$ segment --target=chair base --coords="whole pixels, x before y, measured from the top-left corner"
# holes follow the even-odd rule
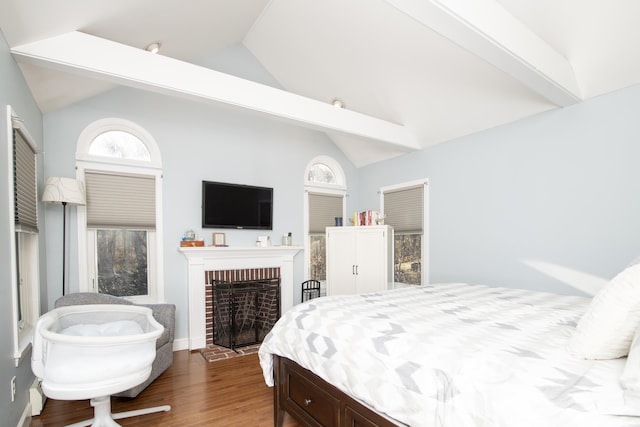
[[[111,396],[103,396],[101,397],[90,399],[91,406],[94,407],[94,418],[86,420],[66,426],[67,427],[83,427],[87,426],[98,427],[119,427],[120,425],[113,420],[148,414],[157,412],[168,411],[172,408],[168,405],[165,405],[111,414]]]

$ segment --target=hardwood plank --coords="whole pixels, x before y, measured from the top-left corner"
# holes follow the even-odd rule
[[[273,426],[273,389],[265,385],[257,354],[250,355],[209,363],[197,351],[191,352],[185,350],[175,352],[173,365],[135,399],[112,398],[112,412],[118,412],[161,405],[171,405],[171,411],[117,420],[123,426],[139,427],[153,425],[170,426],[234,426],[269,427]],[[63,401],[48,399],[40,416],[33,417],[30,427],[56,427],[84,420],[93,417],[93,410],[88,400],[76,401]],[[285,418],[284,427],[302,427],[288,415]]]

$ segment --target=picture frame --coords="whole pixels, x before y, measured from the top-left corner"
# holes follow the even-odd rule
[[[220,246],[227,246],[226,243],[226,238],[225,233],[220,233],[216,232],[212,234],[212,245],[217,247]]]

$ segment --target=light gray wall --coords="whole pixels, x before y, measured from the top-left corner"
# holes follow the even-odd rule
[[[47,176],[75,176],[74,159],[78,137],[82,130],[93,121],[107,117],[118,117],[133,121],[152,134],[159,146],[163,160],[164,265],[166,300],[177,305],[177,338],[187,338],[187,262],[177,248],[186,229],[193,229],[209,243],[213,229],[201,229],[201,180],[209,180],[274,187],[274,222],[272,231],[244,230],[218,230],[226,233],[227,244],[237,246],[254,246],[258,235],[269,234],[277,245],[284,233],[292,232],[294,244],[303,245],[303,189],[305,168],[315,156],[328,155],[336,159],[345,170],[350,191],[357,194],[356,170],[326,135],[251,114],[126,88],[120,88],[78,104],[44,115],[44,127],[47,144],[45,172]],[[61,230],[52,224],[61,224],[61,210],[47,207],[46,214],[50,228],[47,234],[47,271],[52,278],[61,275]],[[72,292],[78,290],[76,222],[76,208],[71,208],[70,288]],[[252,63],[245,48],[235,48],[224,53],[229,68],[235,59],[245,67]],[[300,252],[294,262],[294,283],[300,283],[306,278],[303,269],[304,255]],[[61,292],[56,288],[51,291],[49,301],[50,307]],[[298,302],[300,291],[296,285],[294,299]],[[356,198],[349,200],[355,210]]]
[[[571,106],[445,143],[422,151],[360,169],[360,205],[378,206],[377,190],[382,186],[428,177],[430,185],[429,250],[430,283],[460,281],[491,285],[583,294],[582,288],[593,277],[605,281],[615,275],[640,253],[640,120],[640,87],[636,86]]]
[[[10,225],[7,206],[3,203],[9,198],[8,169],[8,146],[13,142],[7,138],[6,107],[10,104],[16,113],[25,121],[25,126],[38,145],[42,148],[42,116],[35,103],[17,65],[11,56],[4,36],[0,31],[0,93],[0,175],[0,197],[3,207],[0,211],[0,324],[4,326],[0,330],[0,410],[1,418],[0,425],[15,426],[27,405],[28,399],[28,389],[34,378],[30,364],[30,354],[29,352],[16,369],[13,358],[12,319],[11,267],[10,262]],[[11,403],[10,382],[14,375],[16,379],[17,391],[15,401]],[[39,229],[44,230],[44,222],[41,217]],[[45,268],[41,265],[41,277],[45,276]],[[44,292],[46,292],[46,282],[41,279]],[[40,172],[43,158],[39,155]],[[41,173],[38,181],[43,182]],[[41,249],[45,248],[41,239]],[[43,260],[44,251],[40,259]]]
[[[430,180],[430,282],[461,281],[580,294],[570,282],[581,273],[609,279],[637,255],[640,238],[640,168],[636,167],[640,152],[640,125],[635,117],[640,106],[640,87],[634,87],[561,109],[357,170],[323,134],[242,113],[125,88],[114,90],[85,102],[41,116],[3,38],[0,43],[0,96],[2,106],[10,103],[27,120],[30,131],[37,141],[46,140],[43,176],[75,176],[74,159],[78,135],[90,122],[107,117],[119,117],[134,121],[149,131],[160,145],[164,166],[165,283],[167,300],[178,305],[178,338],[186,338],[186,262],[176,249],[184,230],[193,228],[209,240],[211,230],[200,230],[200,181],[204,179],[273,186],[275,190],[274,239],[291,230],[295,243],[302,243],[303,170],[315,155],[333,155],[345,169],[349,190],[347,212],[377,207],[379,187],[422,178]],[[26,403],[28,386],[33,378],[27,362],[16,369],[11,359],[11,330],[0,327],[0,344],[4,356],[0,362],[0,411],[9,425],[14,425]],[[50,308],[60,293],[62,235],[60,206],[46,206],[40,222],[46,239],[42,255],[43,308]],[[200,61],[223,71],[276,85],[243,47],[234,47],[215,57]],[[10,303],[7,211],[0,214],[0,270],[5,286],[0,286],[0,307],[5,325],[10,324]],[[70,270],[71,290],[78,290],[75,210],[71,208]],[[555,278],[525,264],[523,260],[536,260],[558,267],[558,272],[576,271],[571,280]],[[252,245],[259,231],[226,231],[230,245]],[[8,383],[15,374],[18,379],[18,401],[10,404]],[[296,282],[303,280],[302,258],[298,255],[295,265]],[[6,178],[6,156],[4,148],[0,154],[0,165]],[[6,197],[7,186],[0,185],[0,197]],[[6,136],[3,131],[0,140],[6,148]]]

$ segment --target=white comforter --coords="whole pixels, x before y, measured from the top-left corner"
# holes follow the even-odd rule
[[[398,422],[412,426],[448,426],[455,427],[500,426],[535,427],[640,426],[640,417],[610,415],[617,413],[640,413],[640,408],[622,408],[622,393],[618,380],[626,359],[603,361],[577,360],[565,351],[567,341],[589,302],[588,298],[464,284],[441,284],[359,295],[314,299],[285,313],[265,339],[258,353],[267,385],[273,385],[273,354],[284,356],[296,362],[352,396]]]

